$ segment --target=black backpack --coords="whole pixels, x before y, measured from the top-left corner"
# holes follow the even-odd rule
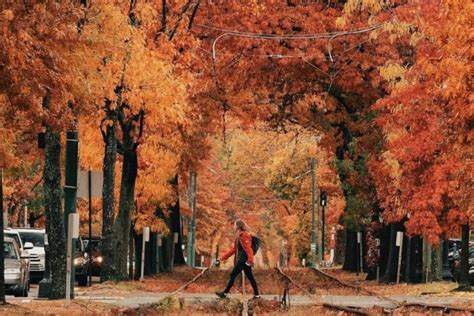
[[[257,237],[252,235],[252,245],[251,245],[253,252],[254,256],[256,254],[261,245],[261,240]]]

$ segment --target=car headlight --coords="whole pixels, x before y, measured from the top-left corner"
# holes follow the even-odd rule
[[[7,268],[3,271],[6,273],[19,273],[21,272],[19,268]]]
[[[95,261],[99,263],[102,263],[103,259],[102,256],[98,256],[100,257],[95,258]]]
[[[74,265],[81,265],[85,264],[86,260],[84,258],[80,257],[81,258],[75,258],[74,261]]]

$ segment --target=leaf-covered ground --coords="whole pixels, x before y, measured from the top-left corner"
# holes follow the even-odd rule
[[[459,298],[474,299],[474,291],[466,292],[454,291],[459,285],[455,282],[445,281],[417,284],[411,284],[403,283],[397,284],[393,283],[387,284],[379,283],[376,281],[365,281],[367,274],[361,272],[358,276],[354,273],[347,272],[340,269],[331,269],[327,272],[342,280],[362,286],[362,287],[373,291],[381,295],[389,296],[392,295],[404,295],[423,296],[427,295],[432,296],[438,296]]]
[[[52,301],[48,300],[23,300],[21,301],[15,301],[15,303],[10,303],[4,306],[0,306],[0,315],[7,315],[11,316],[20,315],[66,315],[70,316],[77,315],[117,315],[119,312],[119,308],[112,305],[90,301],[89,302],[76,300],[72,301],[68,307],[65,307],[65,301],[63,300]]]

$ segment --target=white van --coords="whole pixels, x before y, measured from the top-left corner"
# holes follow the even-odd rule
[[[28,242],[32,244],[34,248],[28,249],[30,256],[30,279],[33,280],[38,281],[42,279],[44,275],[45,265],[45,254],[44,245],[45,233],[45,229],[25,228],[13,228],[13,230],[19,233],[23,246]]]

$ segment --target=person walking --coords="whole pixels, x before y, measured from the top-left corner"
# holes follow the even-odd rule
[[[252,235],[249,228],[243,220],[238,219],[234,223],[234,229],[236,233],[232,248],[219,259],[216,260],[217,267],[221,262],[226,260],[234,254],[234,267],[232,271],[226,288],[221,292],[216,292],[216,295],[221,298],[225,298],[228,294],[234,283],[236,277],[243,271],[250,282],[254,293],[254,298],[260,298],[257,283],[252,272],[252,268],[254,261],[254,252],[252,248]]]

